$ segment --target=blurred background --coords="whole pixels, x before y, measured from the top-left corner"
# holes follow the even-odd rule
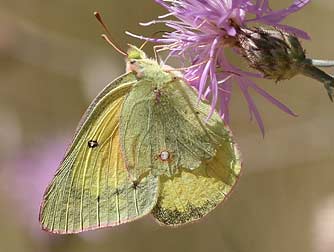
[[[301,76],[278,84],[271,81],[263,81],[259,84],[291,108],[300,116],[295,118],[283,113],[259,96],[254,97],[267,127],[264,139],[255,123],[250,121],[245,101],[236,88],[232,101],[232,129],[242,151],[244,160],[243,175],[229,200],[200,222],[175,229],[160,227],[148,216],[138,221],[121,226],[77,235],[59,236],[49,234],[40,230],[38,219],[39,204],[46,186],[51,179],[61,159],[81,116],[94,96],[109,82],[124,72],[124,59],[105,43],[100,37],[102,30],[92,15],[93,11],[100,9],[115,38],[125,49],[128,42],[139,46],[142,42],[124,35],[125,30],[148,36],[162,27],[139,27],[138,22],[151,20],[166,12],[152,0],[130,1],[102,0],[97,1],[79,0],[66,1],[18,0],[0,0],[0,224],[0,251],[72,251],[95,251],[136,252],[156,250],[160,252],[168,251],[281,252],[299,251],[308,252],[334,252],[334,173],[333,164],[334,130],[334,107],[321,84]],[[334,42],[333,25],[334,2],[326,0],[314,1],[300,12],[289,17],[285,22],[307,31],[312,37],[312,41],[304,41],[303,44],[309,56],[334,59]],[[272,8],[281,8],[290,4],[293,0],[273,1]],[[146,50],[150,52],[150,44]]]

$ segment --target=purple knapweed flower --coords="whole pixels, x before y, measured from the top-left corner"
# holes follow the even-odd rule
[[[37,147],[32,148],[18,152],[15,158],[14,158],[5,165],[1,163],[0,164],[8,169],[7,174],[8,178],[8,183],[4,183],[0,184],[0,189],[7,193],[9,195],[15,210],[15,214],[18,218],[18,221],[22,224],[22,228],[28,230],[31,237],[46,245],[45,252],[48,245],[55,245],[52,243],[53,239],[49,233],[43,231],[38,220],[38,216],[41,200],[50,181],[55,174],[57,168],[62,160],[68,144],[68,136],[59,136],[53,138],[57,140],[38,144]],[[83,234],[79,236],[85,240],[92,241],[102,239],[108,233],[105,231],[100,231],[97,238],[96,233]]]
[[[212,111],[217,107],[223,120],[228,124],[230,119],[228,107],[231,98],[232,84],[236,81],[247,101],[251,117],[254,116],[263,134],[265,129],[262,120],[248,90],[251,88],[282,110],[290,114],[295,115],[291,110],[254,83],[251,78],[260,78],[264,75],[247,72],[229,62],[226,53],[226,48],[233,48],[233,52],[239,55],[243,54],[238,49],[237,43],[238,31],[251,23],[256,23],[274,27],[301,38],[308,39],[309,37],[305,32],[281,23],[287,16],[299,10],[311,1],[309,0],[294,0],[293,4],[285,9],[273,11],[269,6],[269,0],[156,0],[156,2],[168,10],[168,14],[159,17],[159,19],[141,25],[151,25],[157,23],[163,23],[173,30],[169,32],[165,32],[161,39],[147,38],[131,34],[139,38],[163,44],[164,48],[170,50],[170,56],[179,57],[185,62],[191,63],[191,67],[185,68],[184,77],[190,85],[194,86],[199,91],[199,97],[209,100],[212,106]],[[175,16],[177,20],[168,19]]]
[[[7,165],[10,186],[5,184],[1,185],[8,194],[15,205],[16,215],[19,219],[21,224],[24,224],[23,227],[27,228],[33,237],[39,239],[48,239],[48,235],[41,230],[38,220],[38,215],[41,199],[47,185],[53,176],[66,148],[66,144],[65,138],[59,136],[58,140],[47,144],[41,143],[38,147],[18,152],[16,157],[11,160]]]

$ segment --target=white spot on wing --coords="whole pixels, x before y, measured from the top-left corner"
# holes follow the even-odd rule
[[[160,159],[163,161],[165,161],[169,159],[169,152],[167,151],[162,151],[160,154]]]

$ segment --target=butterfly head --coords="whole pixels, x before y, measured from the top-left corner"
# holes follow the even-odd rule
[[[161,67],[157,61],[152,59],[149,59],[145,53],[139,48],[130,44],[127,53],[127,61],[126,68],[127,72],[131,72],[135,73],[136,77],[140,79],[145,77],[145,78],[153,80],[155,82],[159,81],[164,82],[169,82],[175,75],[170,73],[170,71],[165,71],[165,68]]]
[[[144,51],[143,51],[137,47],[133,45],[129,44],[129,48],[127,52],[127,58],[129,61],[134,60],[134,61],[138,60],[147,59],[147,57]]]
[[[144,51],[143,51],[137,47],[129,44],[129,48],[127,52],[127,72],[135,72],[137,75],[137,77],[142,77],[143,75],[142,68],[143,60],[144,62],[147,58],[147,57]]]

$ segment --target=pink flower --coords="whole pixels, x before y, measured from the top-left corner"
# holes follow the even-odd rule
[[[254,116],[263,134],[264,134],[264,125],[256,106],[249,93],[249,89],[251,88],[282,110],[291,115],[295,115],[291,110],[253,82],[252,78],[262,78],[262,74],[255,74],[243,70],[229,62],[226,53],[226,48],[234,48],[233,52],[240,55],[240,51],[236,49],[238,27],[245,27],[254,22],[276,27],[301,38],[308,39],[307,33],[298,29],[281,23],[287,16],[299,10],[311,1],[309,0],[295,0],[292,5],[285,9],[274,11],[269,7],[269,0],[177,0],[173,1],[167,0],[156,0],[156,2],[166,8],[169,13],[143,25],[151,25],[157,23],[163,23],[173,31],[165,32],[162,38],[156,39],[133,35],[139,38],[163,44],[170,52],[170,56],[179,57],[184,62],[191,62],[192,67],[185,70],[184,76],[188,83],[198,90],[200,98],[204,98],[210,101],[213,110],[217,107],[222,118],[228,124],[230,120],[229,107],[232,91],[232,84],[237,83],[247,101],[251,117]],[[170,20],[169,16],[174,16],[178,20]]]
[[[38,216],[41,200],[46,187],[54,175],[55,171],[61,160],[66,148],[66,141],[62,138],[48,144],[41,144],[33,149],[18,153],[17,157],[12,159],[8,165],[9,169],[9,175],[11,183],[11,186],[2,185],[8,193],[16,206],[17,215],[20,219],[20,221],[29,231],[32,236],[37,239],[48,239],[49,235],[45,232],[41,230],[40,224],[38,221]]]

